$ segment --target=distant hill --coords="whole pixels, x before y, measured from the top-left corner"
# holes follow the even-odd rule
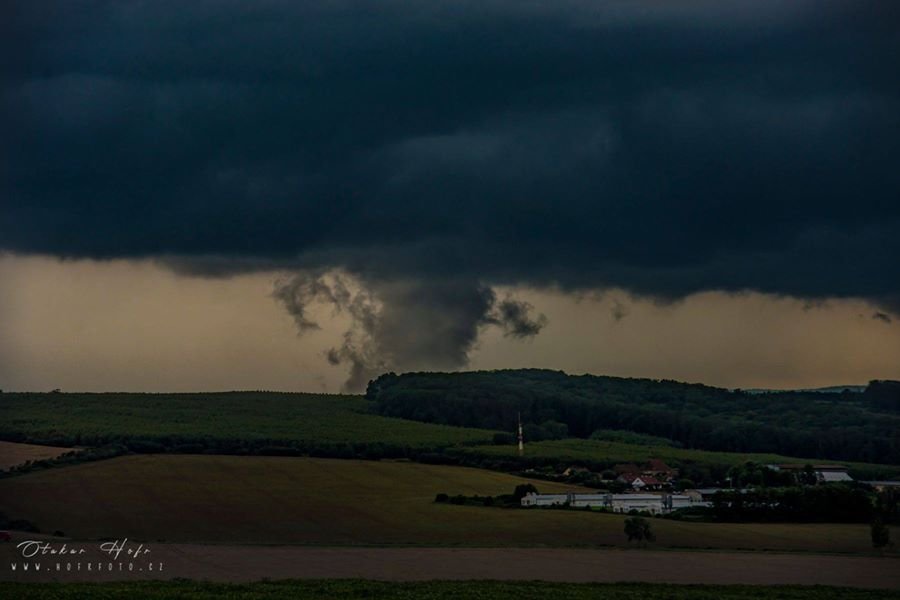
[[[841,385],[837,386],[832,386],[817,388],[781,389],[754,388],[750,389],[743,389],[744,392],[756,394],[765,393],[803,392],[830,393],[842,393],[846,391],[852,393],[863,393],[867,387],[866,385]]]
[[[686,448],[734,452],[766,452],[814,458],[900,464],[900,406],[895,400],[896,382],[872,382],[863,393],[842,394],[825,391],[775,391],[762,394],[666,380],[621,378],[589,375],[573,376],[560,371],[526,369],[475,372],[386,374],[371,382],[366,397],[375,402],[379,414],[440,424],[512,431],[521,413],[528,440],[590,437],[596,430],[623,430],[671,439]]]

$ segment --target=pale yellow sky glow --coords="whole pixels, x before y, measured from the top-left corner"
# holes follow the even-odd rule
[[[349,321],[326,306],[315,306],[312,315],[322,328],[298,337],[292,320],[270,295],[276,273],[259,273],[224,279],[182,277],[150,262],[122,261],[96,262],[7,255],[0,257],[0,388],[5,390],[132,391],[186,391],[252,389],[337,392],[346,377],[346,367],[328,365],[323,352],[338,344]],[[553,291],[517,289],[512,292],[548,316],[549,323],[536,338],[524,342],[504,338],[498,329],[486,329],[470,355],[470,368],[547,367],[570,372],[680,379],[730,387],[805,387],[864,383],[872,378],[900,378],[900,321],[889,324],[871,317],[876,310],[860,300],[835,300],[811,307],[802,301],[754,294],[728,295],[712,292],[695,295],[673,305],[661,306],[615,290],[596,297],[579,298]]]

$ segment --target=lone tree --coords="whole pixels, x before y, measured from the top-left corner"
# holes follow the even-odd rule
[[[624,531],[627,537],[629,543],[636,539],[642,547],[646,542],[653,542],[656,538],[651,529],[650,523],[645,519],[641,517],[631,517],[624,520]]]
[[[871,537],[873,547],[878,549],[886,547],[890,544],[890,531],[880,516],[876,516],[871,523]]]
[[[811,464],[806,464],[803,469],[798,475],[798,482],[802,485],[814,485],[818,483],[818,479],[815,470]]]
[[[518,501],[525,497],[529,493],[538,493],[537,487],[529,483],[527,484],[521,484],[516,486],[513,494],[514,498]]]

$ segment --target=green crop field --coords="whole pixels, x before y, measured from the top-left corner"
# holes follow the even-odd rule
[[[370,412],[370,403],[360,396],[293,393],[254,392],[186,394],[130,394],[8,393],[0,394],[0,439],[76,445],[91,445],[137,439],[162,442],[166,445],[231,441],[278,445],[300,442],[309,444],[374,443],[407,447],[435,447],[490,441],[494,432],[431,424],[379,416]]]
[[[517,546],[626,546],[622,516],[583,511],[505,509],[433,503],[434,494],[494,495],[511,492],[524,479],[486,470],[395,461],[367,461],[286,457],[183,455],[142,455],[122,457],[0,480],[0,511],[12,518],[26,518],[48,533],[57,529],[78,540],[111,537],[155,541],[183,542],[410,545]],[[863,525],[827,524],[741,524],[691,523],[654,519],[658,547],[711,548],[866,553],[870,551],[869,529]],[[548,492],[577,488],[538,481],[539,491]]]
[[[135,452],[157,452],[243,454],[278,454],[287,449],[301,454],[340,457],[414,456],[421,451],[437,451],[451,447],[469,457],[516,457],[515,446],[489,444],[495,432],[374,415],[374,404],[360,396],[269,392],[230,392],[186,394],[134,394],[0,393],[0,440],[72,446],[95,446],[113,443],[125,444]],[[571,460],[603,462],[641,462],[653,457],[677,463],[731,466],[751,459],[760,462],[798,462],[807,460],[770,454],[747,454],[681,449],[666,445],[647,445],[617,441],[570,439],[527,443],[526,458],[554,459],[561,463]],[[848,463],[864,478],[877,479],[900,475],[899,466]]]
[[[395,600],[455,600],[462,598],[477,600],[544,600],[548,598],[611,600],[752,600],[770,598],[785,600],[875,600],[900,598],[900,592],[885,590],[870,590],[817,586],[811,587],[789,586],[730,586],[631,584],[587,584],[538,582],[444,581],[397,583],[357,580],[299,580],[235,584],[188,582],[164,582],[49,584],[0,583],[0,596],[23,600],[73,600],[90,597],[144,599],[151,600],[177,598],[188,600],[210,600],[223,598],[270,599],[350,600],[376,598]]]
[[[760,463],[822,463],[822,459],[805,459],[774,454],[719,452],[679,448],[663,445],[652,446],[610,441],[578,439],[557,440],[526,443],[524,457],[529,458],[544,458],[563,463],[567,461],[584,461],[606,463],[644,462],[651,458],[658,458],[673,464],[693,463],[703,465],[718,465],[731,466],[753,461]],[[849,462],[845,461],[830,461],[847,466],[858,476],[874,479],[900,475],[900,466]],[[512,458],[518,456],[517,447],[508,445],[481,445],[459,449],[461,453],[470,455]]]

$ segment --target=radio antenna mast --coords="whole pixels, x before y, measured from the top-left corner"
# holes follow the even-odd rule
[[[518,452],[519,456],[522,456],[524,452],[524,445],[523,428],[521,418],[521,411],[518,414]]]

